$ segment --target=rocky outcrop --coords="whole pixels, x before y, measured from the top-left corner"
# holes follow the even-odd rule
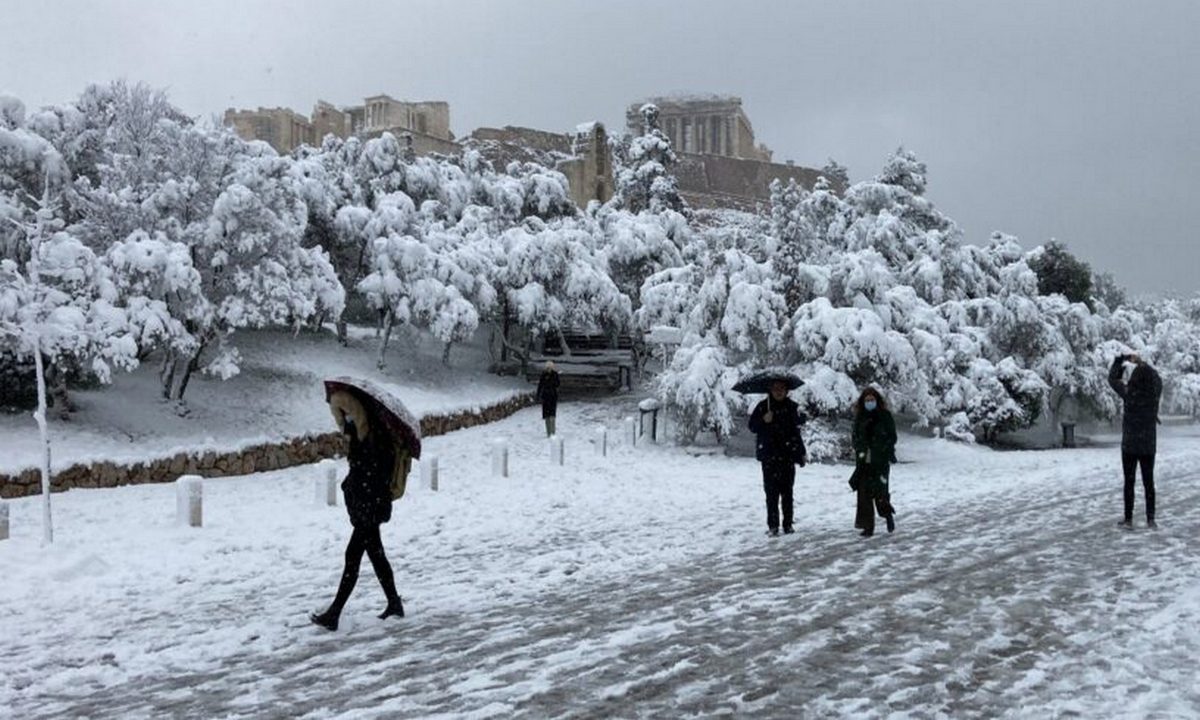
[[[171,482],[186,474],[208,477],[234,476],[281,469],[339,456],[345,453],[345,442],[342,433],[331,432],[294,437],[280,442],[259,444],[231,451],[204,450],[179,452],[173,455],[124,464],[108,461],[75,464],[54,473],[51,484],[52,492],[76,488],[103,488],[134,484]],[[536,402],[532,393],[527,393],[478,409],[423,417],[420,422],[423,437],[430,437],[501,420]],[[34,495],[40,492],[40,472],[38,468],[28,468],[16,474],[0,474],[0,499]]]

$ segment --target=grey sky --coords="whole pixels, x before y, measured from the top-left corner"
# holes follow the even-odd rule
[[[483,125],[515,124],[562,131],[593,118],[620,129],[625,107],[636,98],[675,91],[732,93],[741,96],[758,136],[781,158],[819,167],[830,155],[848,166],[855,181],[874,175],[890,151],[903,142],[930,166],[930,197],[963,227],[970,242],[983,242],[994,228],[1014,233],[1029,247],[1055,236],[1098,269],[1111,271],[1134,292],[1200,290],[1200,239],[1190,205],[1200,161],[1200,2],[1180,1],[867,2],[844,0],[809,2],[571,0],[367,2],[86,1],[0,0],[0,88],[33,106],[72,99],[86,84],[122,77],[169,89],[173,101],[190,114],[208,116],[230,106],[284,105],[308,114],[318,97],[345,105],[381,91],[403,99],[447,99],[456,135]]]

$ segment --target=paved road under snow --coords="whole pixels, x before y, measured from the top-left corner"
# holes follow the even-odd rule
[[[159,673],[137,672],[98,682],[94,693],[82,685],[40,686],[30,672],[23,687],[7,688],[13,717],[84,715],[97,717],[448,716],[609,717],[910,715],[915,716],[1168,716],[1200,711],[1195,659],[1200,655],[1200,555],[1192,543],[1200,534],[1200,514],[1176,510],[1200,506],[1200,479],[1193,451],[1181,451],[1160,462],[1161,531],[1116,529],[1119,489],[1110,470],[1067,463],[1038,480],[1001,475],[1039,466],[1025,454],[988,454],[995,467],[980,469],[972,487],[956,493],[915,486],[906,499],[903,478],[938,471],[920,464],[898,467],[899,532],[863,541],[849,529],[851,496],[831,484],[843,471],[829,468],[829,489],[800,500],[796,536],[760,537],[753,482],[726,496],[697,477],[698,492],[672,492],[646,498],[655,506],[636,516],[584,491],[546,500],[563,512],[550,521],[512,519],[525,527],[488,544],[486,531],[427,571],[457,574],[440,592],[469,586],[475,572],[490,594],[478,602],[418,594],[404,580],[421,572],[397,567],[411,616],[397,623],[378,623],[368,614],[380,598],[368,565],[351,609],[358,613],[342,632],[327,635],[306,626],[302,614],[330,589],[264,584],[260,593],[244,595],[198,590],[199,607],[158,608],[139,622],[158,626],[164,644],[188,644],[188,625],[216,623],[235,637],[238,617],[278,613],[281,601],[297,610],[274,630],[248,632],[196,660],[174,661]],[[625,461],[643,465],[647,478],[716,463],[749,463],[652,451]],[[39,657],[44,673],[63,673],[53,654],[18,644],[16,656]],[[454,537],[452,512],[431,521],[447,543]],[[334,578],[337,535],[325,542],[335,557],[321,564],[321,581]],[[540,443],[518,443],[515,454],[538,455]],[[509,567],[511,592],[495,577]]]

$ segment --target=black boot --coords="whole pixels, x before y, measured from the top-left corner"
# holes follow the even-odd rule
[[[872,529],[863,529],[860,534],[863,537],[869,537],[873,536],[874,532]]]
[[[393,616],[403,618],[405,615],[401,598],[397,595],[394,599],[389,600],[388,604],[383,613],[378,616],[380,620]]]
[[[337,631],[339,623],[339,616],[327,611],[319,614],[315,613],[311,613],[309,617],[313,623],[330,631]]]
[[[886,517],[886,525],[888,533],[894,533],[895,529],[894,513],[889,513]]]

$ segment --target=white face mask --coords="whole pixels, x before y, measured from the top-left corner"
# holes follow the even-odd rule
[[[864,404],[865,409],[869,411],[874,411],[877,406],[876,400],[866,400]]]

